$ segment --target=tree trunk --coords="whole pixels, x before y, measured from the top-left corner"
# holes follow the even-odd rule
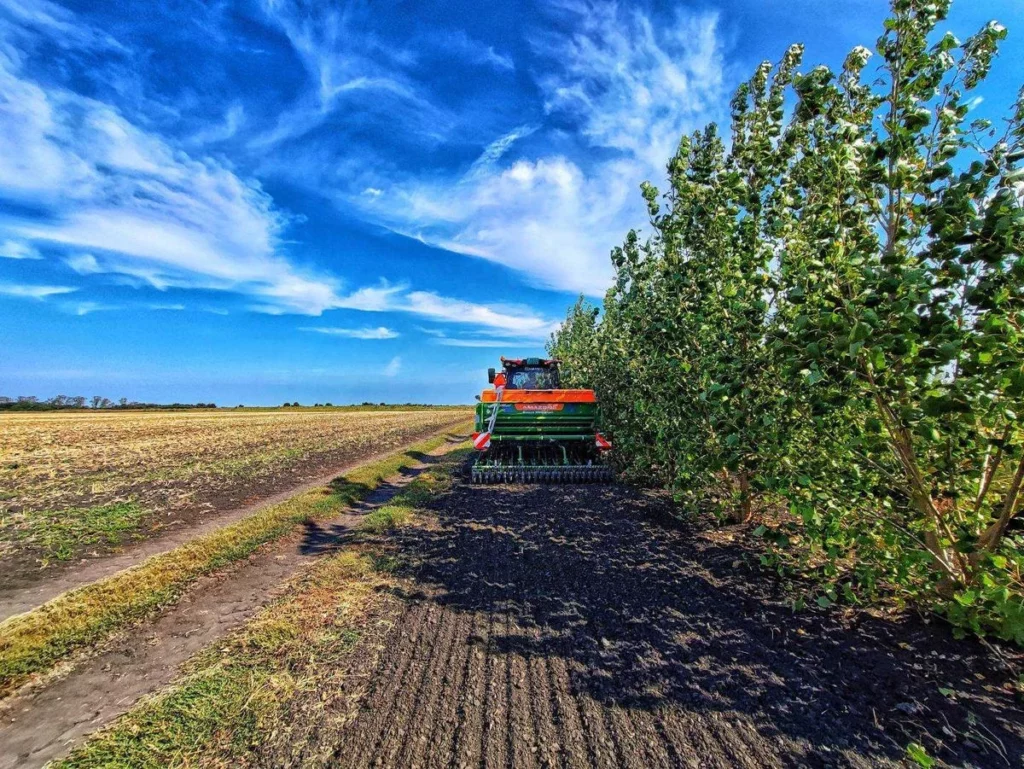
[[[747,471],[744,469],[739,471],[739,477],[738,475],[740,496],[739,505],[736,510],[735,517],[737,523],[746,523],[750,521],[752,514],[752,498],[749,481],[749,476]]]

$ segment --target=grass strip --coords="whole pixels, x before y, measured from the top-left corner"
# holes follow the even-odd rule
[[[448,438],[442,434],[415,444],[381,460],[362,466],[322,487],[304,493],[147,560],[137,566],[59,596],[29,612],[11,617],[0,624],[0,697],[6,696],[33,676],[47,671],[72,651],[98,642],[111,633],[176,600],[199,577],[252,554],[257,548],[288,533],[304,522],[333,517],[347,506],[377,488],[385,478],[422,461],[427,453],[442,445]]]
[[[364,535],[343,551],[317,562],[294,579],[283,595],[226,638],[217,641],[190,660],[178,680],[156,696],[145,699],[56,765],[65,769],[117,766],[145,767],[283,765],[329,765],[332,756],[306,752],[319,735],[331,735],[350,718],[367,681],[351,674],[351,664],[376,606],[393,599],[395,557],[380,534],[409,523],[416,508],[449,487],[452,469],[463,461],[466,451],[452,452],[398,493],[392,501],[366,517],[360,527]]]
[[[98,544],[117,546],[136,532],[147,513],[135,500],[83,508],[68,508],[61,510],[30,512],[22,514],[28,524],[23,531],[16,530],[15,539],[35,545],[39,550],[44,567],[52,560],[69,560],[83,547]]]

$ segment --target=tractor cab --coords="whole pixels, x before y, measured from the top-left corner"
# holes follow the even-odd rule
[[[537,358],[515,359],[502,359],[504,387],[510,390],[558,390],[560,385],[558,366],[558,360],[548,360]],[[495,384],[499,376],[492,367],[488,372],[489,383]]]

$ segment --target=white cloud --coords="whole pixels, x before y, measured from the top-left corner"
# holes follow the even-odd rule
[[[400,333],[383,326],[375,328],[304,327],[301,330],[324,334],[364,340],[381,340],[397,338]]]
[[[0,283],[0,294],[16,297],[36,299],[40,300],[51,296],[65,294],[76,291],[74,287]]]
[[[252,140],[250,147],[260,149],[303,136],[321,124],[337,110],[348,97],[372,91],[374,100],[391,100],[399,105],[391,112],[393,121],[415,126],[421,131],[431,131],[452,119],[421,96],[414,82],[404,74],[404,70],[415,64],[415,54],[381,42],[370,29],[366,9],[350,6],[342,10],[325,4],[309,5],[288,0],[263,0],[263,12],[287,37],[310,77],[312,89],[300,96],[292,108],[281,113],[274,127]]]
[[[515,65],[510,56],[497,52],[494,47],[469,37],[463,30],[460,29],[444,35],[437,40],[437,46],[448,57],[458,56],[469,63],[487,65],[499,70],[511,71],[515,69]]]
[[[488,329],[491,333],[502,332],[517,335],[545,338],[558,326],[558,322],[546,319],[523,307],[496,305],[483,305],[441,296],[433,292],[413,291],[404,296],[395,308],[438,321],[468,324]]]
[[[530,340],[471,338],[454,338],[445,337],[441,338],[436,338],[433,343],[444,346],[474,348],[494,348],[513,349],[517,347],[535,347],[540,343],[537,339]]]
[[[398,375],[401,370],[402,364],[402,360],[400,356],[395,356],[383,369],[381,373],[386,377],[394,377]]]
[[[723,91],[723,55],[718,33],[718,14],[713,12],[694,13],[680,8],[674,19],[663,22],[653,20],[639,10],[627,11],[612,3],[569,0],[562,5],[577,30],[570,38],[543,38],[539,49],[562,65],[542,81],[548,111],[564,113],[580,121],[581,130],[594,146],[617,149],[644,162],[648,169],[663,168],[677,147],[681,133],[703,125],[719,108]]]
[[[515,128],[488,145],[466,173],[452,179],[383,179],[376,185],[387,192],[372,199],[351,195],[346,201],[398,232],[456,252],[483,258],[520,271],[538,286],[602,295],[613,277],[608,253],[631,228],[641,227],[648,218],[638,188],[643,180],[663,180],[664,168],[682,136],[721,116],[724,67],[716,14],[681,10],[674,18],[656,23],[639,11],[631,11],[610,2],[568,2],[560,5],[576,32],[571,35],[539,35],[538,51],[551,62],[551,73],[539,80],[547,112],[572,125],[581,153],[551,153],[523,156],[501,164],[512,145],[530,133],[530,127]]]
[[[373,312],[385,311],[395,309],[397,304],[397,299],[407,288],[403,285],[391,285],[383,281],[377,286],[363,287],[339,299],[335,306],[339,308]]]
[[[187,308],[182,304],[157,304],[148,304],[148,309],[155,311],[183,311]]]
[[[194,145],[206,145],[225,141],[235,136],[245,123],[245,112],[242,103],[235,103],[228,108],[221,123],[212,125],[196,133],[188,139],[188,143]]]
[[[69,267],[76,272],[83,275],[92,274],[103,272],[94,255],[87,253],[72,254],[64,260]]]
[[[72,12],[49,0],[1,0],[0,5],[0,20],[5,22],[0,29],[5,38],[16,38],[23,42],[41,34],[49,37],[62,48],[123,50],[122,46],[110,36],[80,22]]]
[[[121,307],[92,301],[84,301],[75,303],[68,303],[63,306],[64,310],[80,317],[96,312],[103,311],[110,311],[122,309]]]
[[[59,89],[47,90],[15,74],[11,61],[0,55],[0,133],[5,137],[5,151],[0,154],[0,192],[8,199],[43,207],[53,214],[45,219],[25,220],[8,215],[0,225],[19,238],[93,250],[92,254],[71,258],[68,263],[79,272],[106,272],[141,277],[154,286],[200,287],[234,291],[253,296],[284,311],[316,315],[336,303],[340,283],[329,276],[310,274],[295,267],[281,252],[280,235],[288,220],[256,182],[243,180],[222,163],[208,158],[195,160],[160,137],[131,125],[114,107]]]
[[[18,260],[37,260],[43,258],[36,247],[24,242],[13,240],[7,240],[0,245],[0,258],[6,258]]]

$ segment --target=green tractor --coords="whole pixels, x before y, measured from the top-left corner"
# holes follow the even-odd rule
[[[480,453],[471,468],[472,483],[582,483],[607,482],[614,479],[613,470],[602,460],[612,444],[597,430],[598,404],[593,390],[560,388],[558,360],[534,358],[502,359],[502,370],[489,369],[488,378],[494,388],[482,391],[476,410],[473,444]]]

